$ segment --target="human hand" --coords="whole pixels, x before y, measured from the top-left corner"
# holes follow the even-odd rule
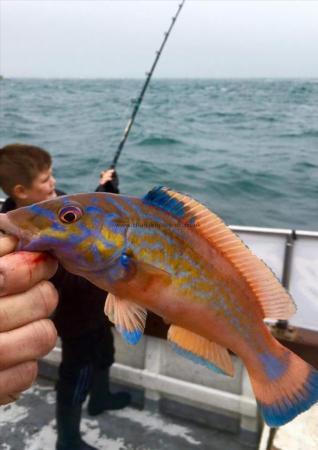
[[[99,181],[101,185],[103,185],[110,181],[113,182],[117,180],[118,179],[116,171],[113,169],[109,169],[105,171],[102,171],[100,174],[100,179]],[[118,182],[117,183],[118,185]]]
[[[30,387],[37,375],[37,359],[48,353],[55,346],[57,334],[53,323],[47,318],[56,307],[58,300],[57,292],[51,283],[46,281],[53,276],[57,268],[57,262],[51,257],[44,253],[38,253],[20,252],[12,253],[17,243],[14,237],[0,237],[0,406],[9,403],[17,399],[20,392]]]

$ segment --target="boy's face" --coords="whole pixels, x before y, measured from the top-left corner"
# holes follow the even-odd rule
[[[28,188],[24,188],[24,194],[25,196],[24,203],[31,204],[46,200],[52,199],[56,197],[57,195],[55,191],[55,187],[56,181],[54,177],[53,178],[52,168],[43,171],[39,173],[33,181],[32,185]]]

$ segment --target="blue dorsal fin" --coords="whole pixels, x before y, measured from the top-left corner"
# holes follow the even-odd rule
[[[182,219],[185,215],[186,211],[184,202],[177,198],[173,197],[173,191],[171,191],[167,188],[163,186],[158,186],[149,191],[143,199],[144,202],[158,207]]]

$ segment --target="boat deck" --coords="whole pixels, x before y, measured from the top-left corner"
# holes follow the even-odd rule
[[[84,407],[81,427],[83,436],[86,441],[101,450],[204,450],[245,450],[254,448],[240,442],[235,434],[204,427],[194,423],[148,410],[141,410],[133,407],[129,407],[119,411],[109,411],[96,418],[92,418],[88,416]],[[54,450],[55,446],[56,436],[54,412],[55,408],[55,395],[53,382],[40,378],[29,390],[24,393],[16,403],[0,407],[0,450]]]

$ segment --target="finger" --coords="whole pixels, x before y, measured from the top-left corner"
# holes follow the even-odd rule
[[[58,302],[58,293],[52,284],[47,281],[42,281],[26,292],[0,298],[0,332],[9,331],[20,327],[34,321],[49,317],[56,307]]]
[[[18,400],[20,396],[20,393],[11,393],[1,398],[0,396],[0,406],[3,405],[5,405],[14,402]]]
[[[104,175],[100,180],[100,184],[104,185],[106,182],[111,181],[112,177],[107,175]]]
[[[37,376],[38,368],[36,361],[29,361],[7,369],[0,372],[0,405],[8,404],[16,400],[17,395],[19,395],[19,392],[23,391],[29,388],[32,384]]]
[[[16,238],[12,236],[7,236],[3,235],[5,236],[0,236],[0,256],[2,256],[13,251],[16,247],[17,243],[18,242]]]
[[[56,330],[52,322],[47,319],[42,319],[12,331],[0,333],[0,370],[3,369],[9,368],[26,361],[35,360],[45,355],[52,350],[56,342],[57,336]]]
[[[46,253],[17,252],[15,253],[11,253],[0,258],[0,296],[26,291],[43,279],[50,279],[54,274],[57,268],[57,264],[56,260]]]
[[[114,173],[115,172],[114,169],[108,169],[106,170],[101,172],[101,176],[109,176],[111,177]]]

